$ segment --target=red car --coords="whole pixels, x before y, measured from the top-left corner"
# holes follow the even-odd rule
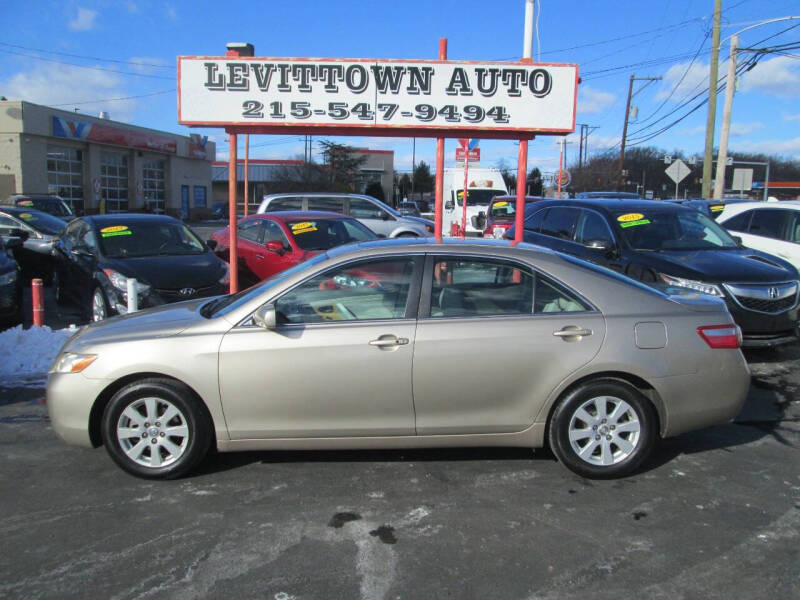
[[[240,281],[249,284],[262,280],[291,267],[321,252],[340,245],[377,239],[377,235],[355,219],[337,213],[318,211],[285,211],[250,215],[238,220],[238,269]],[[229,227],[214,233],[210,238],[216,242],[215,253],[229,261]]]
[[[483,237],[502,239],[506,231],[514,225],[516,210],[516,196],[497,196],[492,199],[486,213],[486,225],[483,233]],[[525,196],[525,204],[542,200],[545,198],[533,196]]]

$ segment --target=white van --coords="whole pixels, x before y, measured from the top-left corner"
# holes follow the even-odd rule
[[[490,168],[477,168],[469,167],[467,181],[467,202],[466,231],[468,235],[480,235],[484,232],[477,227],[478,221],[477,217],[481,212],[485,214],[491,201],[496,196],[509,194],[501,173],[498,169]],[[443,205],[443,236],[449,236],[453,223],[457,223],[460,228],[462,222],[463,208],[464,168],[444,168]]]

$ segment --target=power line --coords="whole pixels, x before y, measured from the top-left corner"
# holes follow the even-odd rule
[[[94,104],[108,102],[119,101],[142,98],[176,92],[176,88],[145,94],[97,100],[77,102],[73,102],[58,104],[52,104],[51,107],[69,106],[73,106],[89,104]]]
[[[0,42],[0,46],[3,46],[43,53],[82,59],[109,62],[134,66],[141,66],[166,69],[175,69],[174,65],[168,65],[148,63],[133,61],[127,61],[108,58],[90,56],[73,54],[18,45]]]
[[[9,50],[0,49],[0,52],[20,56],[42,61],[72,66],[78,68],[110,72],[139,77],[162,79],[175,81],[175,77],[170,77],[155,75],[140,73],[136,73],[105,68],[103,67],[82,65],[43,57],[25,53],[17,52]]]

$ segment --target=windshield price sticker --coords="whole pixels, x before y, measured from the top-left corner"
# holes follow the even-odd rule
[[[509,203],[506,201],[501,201],[499,202],[495,202],[494,207],[496,208],[507,207]]]
[[[26,207],[33,207],[34,205],[33,201],[29,200],[25,200],[18,202],[17,206]]]
[[[259,58],[179,57],[179,122],[186,125],[301,126],[325,127],[434,128],[477,130],[522,130],[534,132],[570,132],[574,130],[575,100],[578,72],[576,64],[420,62],[334,59],[323,60]]]
[[[621,215],[617,217],[617,220],[622,223],[641,220],[644,219],[644,215],[639,213],[629,213],[627,214]]]
[[[622,222],[619,225],[623,228],[642,225],[650,224],[652,222],[648,219],[639,219],[641,220]]]
[[[35,220],[36,217],[32,214],[30,213],[22,213],[18,216],[23,220],[28,221]]]
[[[106,227],[100,230],[101,236],[103,238],[119,236],[124,235],[131,235],[132,231],[129,230],[127,226],[121,225],[116,226],[112,226]]]

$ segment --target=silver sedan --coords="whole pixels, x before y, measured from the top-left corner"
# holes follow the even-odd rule
[[[170,305],[89,325],[67,341],[50,371],[46,402],[54,429],[66,442],[89,447],[104,445],[118,466],[139,477],[174,478],[191,471],[214,446],[218,451],[474,446],[550,447],[560,461],[574,472],[587,477],[619,477],[636,470],[659,438],[731,420],[741,409],[749,387],[749,370],[739,348],[742,336],[722,301],[706,295],[669,296],[598,266],[533,246],[490,241],[438,243],[424,239],[368,242],[329,251],[237,294]]]

